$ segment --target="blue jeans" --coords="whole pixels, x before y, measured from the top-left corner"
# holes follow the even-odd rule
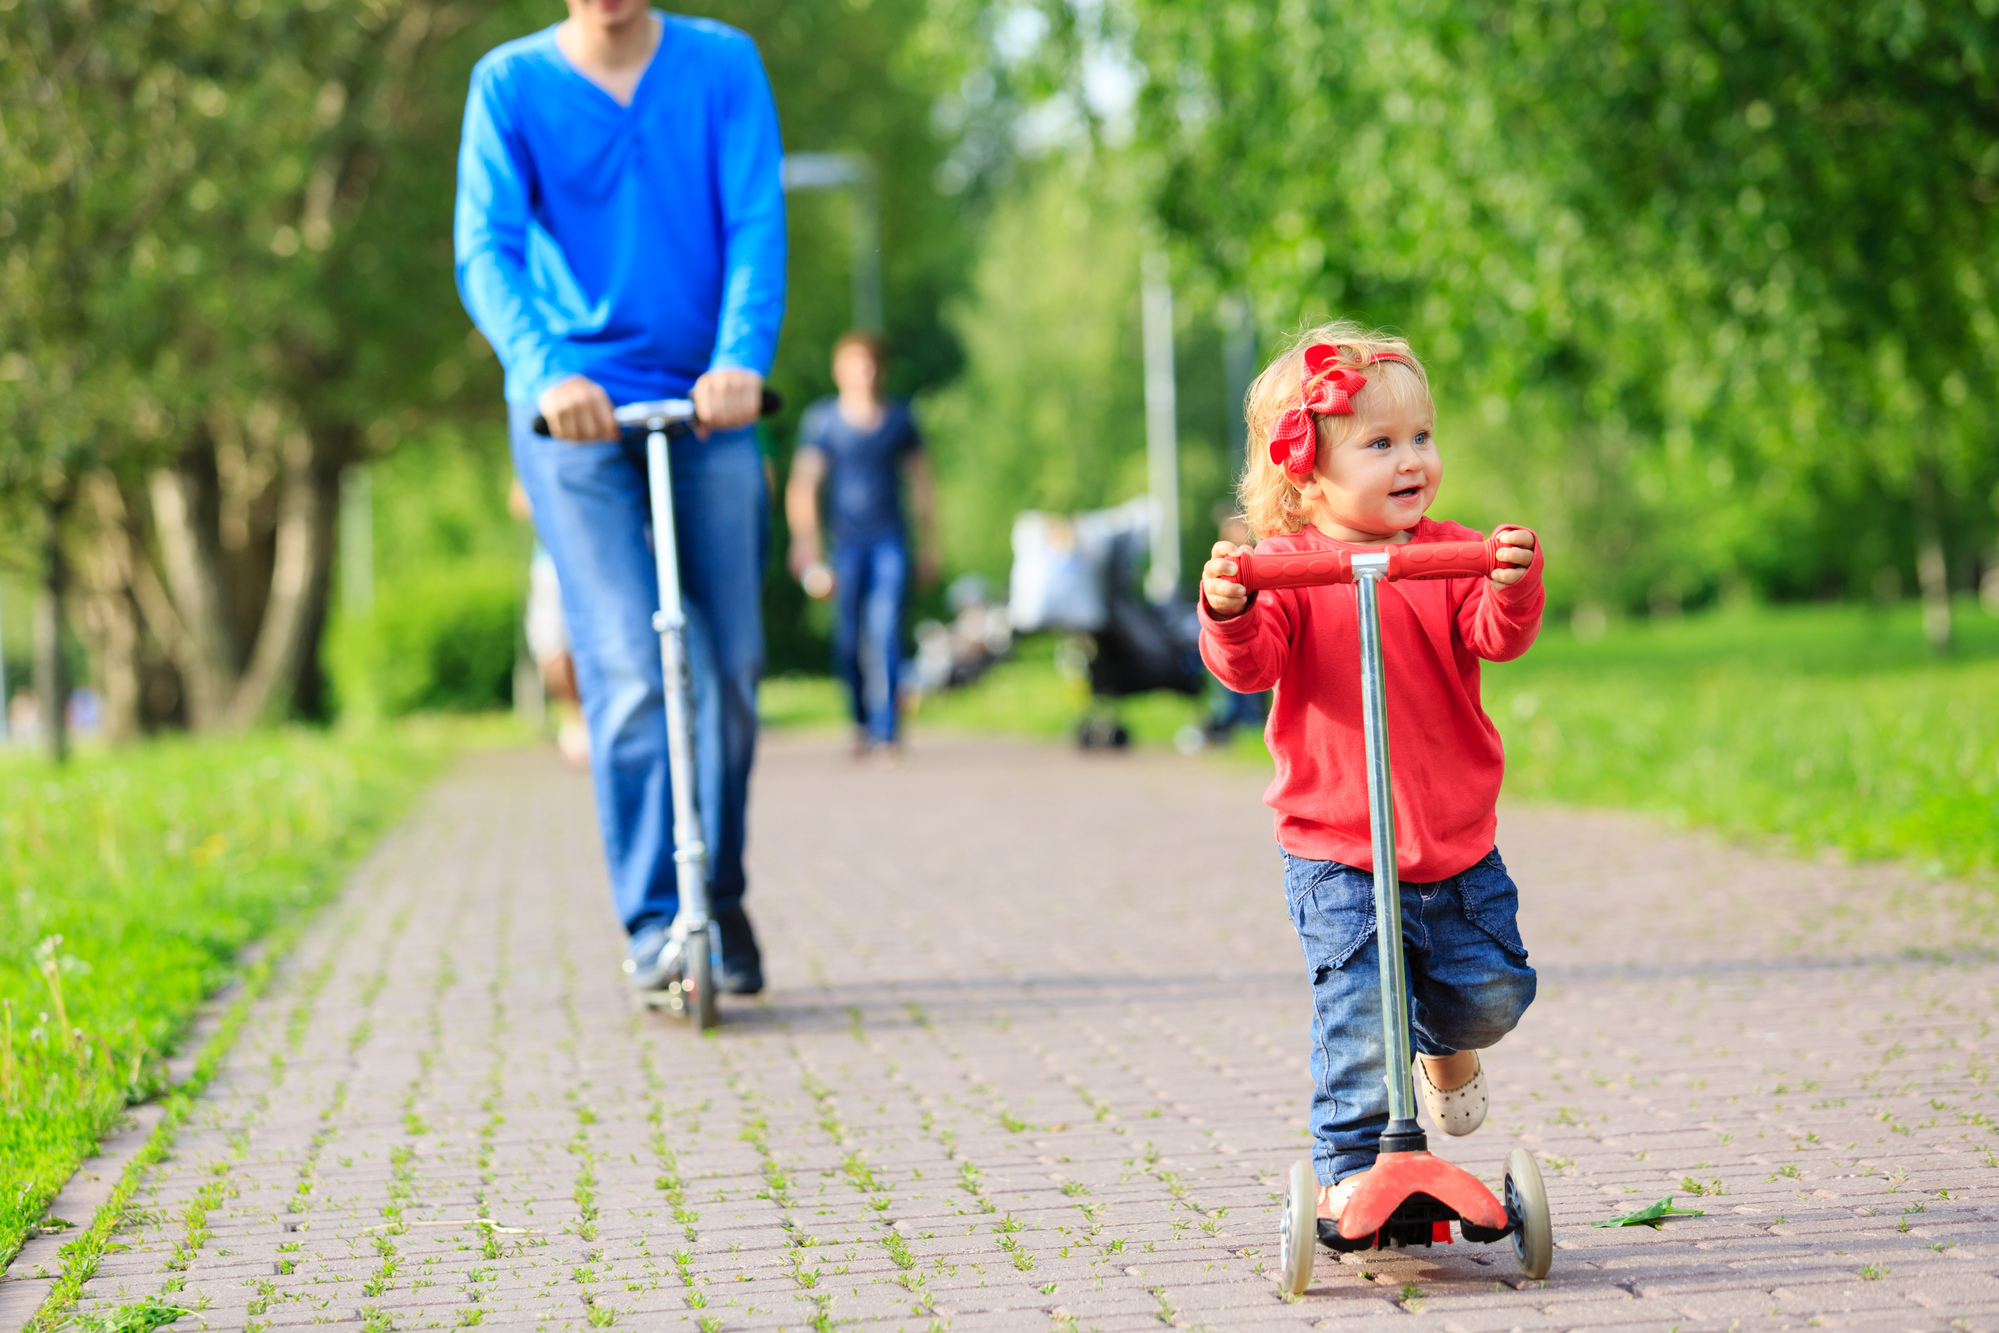
[[[508,405],[514,466],[532,505],[536,530],[555,563],[592,750],[591,765],[600,828],[616,910],[629,931],[678,910],[659,637],[650,621],[659,604],[642,433],[617,441],[574,443],[533,434],[533,406]],[[753,428],[713,434],[706,442],[682,433],[669,446],[695,733],[697,799],[710,858],[711,910],[738,907],[746,888],[743,864],[747,797],[757,731],[756,694],[764,663],[761,578],[768,538],[768,503],[764,470]]]
[[[853,717],[871,741],[887,744],[896,740],[899,722],[896,694],[900,652],[900,618],[909,580],[907,547],[900,533],[835,545],[832,562],[837,588],[833,642],[835,673],[847,685]]]
[[[1371,1166],[1389,1113],[1372,873],[1335,862],[1307,860],[1284,854],[1286,892],[1313,986],[1313,1162],[1319,1181],[1328,1185]],[[1496,848],[1479,862],[1445,881],[1400,884],[1412,1043],[1416,1052],[1436,1056],[1491,1046],[1514,1027],[1536,994],[1536,979],[1516,924],[1517,892]]]

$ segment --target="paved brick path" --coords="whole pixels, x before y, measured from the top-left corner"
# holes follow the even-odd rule
[[[1304,1149],[1306,995],[1254,772],[1162,754],[1093,759],[1027,746],[931,740],[900,769],[856,768],[824,746],[779,740],[766,748],[755,809],[755,898],[776,987],[707,1040],[630,1006],[620,981],[585,783],[536,753],[469,760],[373,858],[264,1000],[175,1155],[148,1184],[129,1232],[87,1289],[86,1311],[168,1291],[209,1327],[529,1328],[1294,1329],[1416,1317],[1448,1331],[1581,1326],[1999,1328],[1999,1039],[1991,1034],[1999,967],[1961,932],[1959,892],[1896,875],[1765,857],[1622,817],[1511,809],[1501,828],[1544,987],[1522,1029],[1489,1055],[1494,1123],[1443,1151],[1491,1179],[1514,1143],[1530,1144],[1548,1167],[1559,1250],[1546,1283],[1523,1283],[1504,1246],[1320,1259],[1309,1295],[1286,1304],[1271,1283],[1278,1176]],[[1671,1193],[1707,1212],[1659,1232],[1586,1225]]]

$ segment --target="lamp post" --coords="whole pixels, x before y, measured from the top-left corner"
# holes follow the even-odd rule
[[[1247,391],[1256,374],[1256,333],[1253,307],[1245,294],[1238,293],[1224,296],[1217,311],[1223,335],[1223,370],[1229,405],[1229,443],[1233,460],[1231,476],[1239,479],[1246,463],[1247,426],[1245,412]]]
[[[1146,594],[1157,603],[1171,598],[1180,580],[1180,554],[1173,304],[1169,267],[1164,253],[1151,251],[1142,260],[1142,318],[1147,471],[1152,513],[1149,567],[1145,582]]]
[[[852,307],[854,328],[880,333],[883,322],[883,303],[879,232],[879,207],[876,172],[870,159],[859,153],[813,153],[787,154],[780,169],[783,188],[788,192],[848,190],[850,208]]]

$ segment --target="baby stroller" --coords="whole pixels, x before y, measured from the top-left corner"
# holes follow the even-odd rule
[[[1139,590],[1143,566],[1149,553],[1150,501],[1141,498],[1109,510],[1082,513],[1071,519],[1027,510],[1016,518],[1012,538],[1014,561],[1010,580],[1009,619],[1016,631],[1067,630],[1077,636],[1064,648],[1083,657],[1093,701],[1076,728],[1077,742],[1084,748],[1117,748],[1129,744],[1129,733],[1118,716],[1117,700],[1137,694],[1164,689],[1191,696],[1202,694],[1208,678],[1198,654],[1198,620],[1194,604],[1176,599],[1162,604],[1148,601]]]

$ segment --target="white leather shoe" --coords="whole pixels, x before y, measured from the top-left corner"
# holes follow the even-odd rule
[[[1419,1056],[1414,1060],[1417,1085],[1424,1105],[1433,1123],[1444,1133],[1451,1136],[1464,1136],[1476,1130],[1484,1123],[1489,1107],[1489,1099],[1481,1062],[1471,1078],[1459,1087],[1449,1090],[1439,1089],[1430,1077],[1424,1059]]]

